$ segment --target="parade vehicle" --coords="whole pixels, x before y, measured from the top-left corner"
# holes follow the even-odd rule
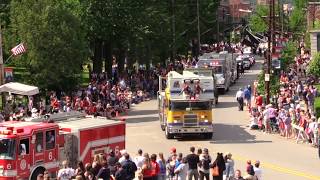
[[[218,104],[218,100],[219,96],[218,90],[216,85],[216,81],[217,81],[214,75],[213,69],[209,68],[196,68],[193,67],[189,68],[185,68],[186,71],[189,71],[197,75],[211,77],[213,77],[213,87],[214,99],[211,100],[214,102],[214,106],[216,104]]]
[[[159,116],[161,128],[165,133],[167,139],[171,139],[175,137],[191,134],[199,135],[203,135],[207,138],[212,138],[213,128],[212,124],[213,120],[212,109],[212,99],[214,99],[213,86],[213,77],[197,75],[189,71],[185,71],[181,74],[175,71],[170,71],[166,77],[159,77],[159,91],[158,96]]]
[[[229,88],[233,82],[234,84],[237,78],[237,65],[236,58],[235,54],[226,52],[227,51],[222,51],[224,52],[216,53],[209,53],[205,54],[202,56],[200,56],[197,65],[198,68],[211,68],[217,80],[216,84],[218,89],[223,93],[229,90]]]
[[[54,120],[39,122],[38,120],[21,122],[11,121],[0,123],[0,180],[37,179],[37,176],[46,170],[54,177],[59,168],[59,161],[68,160],[71,164],[73,168],[78,161],[85,163],[91,163],[95,154],[107,154],[111,148],[117,153],[125,147],[125,123],[122,121],[109,120],[105,118],[81,117],[69,118],[61,117]]]

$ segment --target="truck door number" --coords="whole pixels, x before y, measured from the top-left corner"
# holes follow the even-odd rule
[[[52,152],[49,152],[48,156],[49,160],[52,160],[53,158]]]

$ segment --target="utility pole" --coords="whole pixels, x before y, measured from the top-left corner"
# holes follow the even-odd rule
[[[3,58],[2,43],[2,37],[1,22],[0,25],[0,84],[1,86],[4,82],[4,63]]]
[[[199,6],[199,0],[197,0],[197,23],[198,37],[198,51],[200,52],[201,40],[200,37],[201,39],[200,34],[200,21]]]
[[[175,58],[176,54],[176,39],[175,24],[175,0],[172,0],[172,27],[173,39],[173,43],[172,50],[173,58]]]
[[[274,11],[274,0],[269,0],[269,24],[268,41],[268,52],[267,65],[265,73],[265,84],[266,100],[266,104],[269,104],[270,102],[270,73],[272,57],[272,50],[274,48],[270,46],[273,46],[273,29],[274,21],[273,17]]]

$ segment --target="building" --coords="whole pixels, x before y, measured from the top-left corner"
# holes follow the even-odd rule
[[[307,16],[308,28],[311,29],[315,28],[315,23],[320,21],[320,2],[309,2],[308,5],[307,12]]]
[[[257,5],[267,5],[270,0],[257,0]]]
[[[244,12],[240,10],[249,11],[251,11],[253,7],[254,4],[252,0],[228,0],[229,7],[230,11],[230,15],[234,22],[235,21],[239,21],[243,18],[248,16],[249,15],[248,12]]]

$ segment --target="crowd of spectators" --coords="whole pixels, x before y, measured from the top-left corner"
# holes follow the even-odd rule
[[[257,93],[254,96],[254,100],[252,106],[248,105],[251,115],[251,120],[250,127],[253,129],[260,129],[267,133],[273,133],[275,132],[286,138],[296,139],[297,142],[302,140],[314,146],[318,146],[319,130],[320,118],[317,120],[314,107],[315,99],[319,94],[315,84],[317,82],[315,78],[311,76],[307,76],[305,70],[311,58],[309,52],[302,49],[302,54],[295,58],[295,63],[291,65],[288,71],[280,73],[280,88],[277,93],[272,99],[272,104],[267,104],[263,103],[263,99],[261,95]]]
[[[222,153],[217,153],[214,159],[207,148],[200,148],[196,150],[195,147],[190,147],[190,152],[186,155],[177,152],[176,148],[172,147],[169,156],[165,158],[163,153],[153,154],[144,153],[140,148],[135,156],[131,156],[124,150],[120,150],[121,153],[119,157],[111,150],[108,155],[100,154],[95,155],[92,163],[83,164],[81,161],[77,163],[77,167],[74,169],[68,166],[68,162],[64,160],[62,168],[58,172],[58,180],[68,180],[72,179],[81,180],[91,180],[100,179],[107,180],[111,179],[118,180],[131,180],[135,179],[142,180],[193,180],[207,180],[211,179],[216,180],[262,180],[262,171],[258,160],[252,164],[250,159],[247,161],[245,173],[242,174],[240,170],[235,168],[235,162],[232,157],[232,154],[228,152],[224,154]],[[38,175],[38,180],[47,179],[49,178],[47,173]]]

